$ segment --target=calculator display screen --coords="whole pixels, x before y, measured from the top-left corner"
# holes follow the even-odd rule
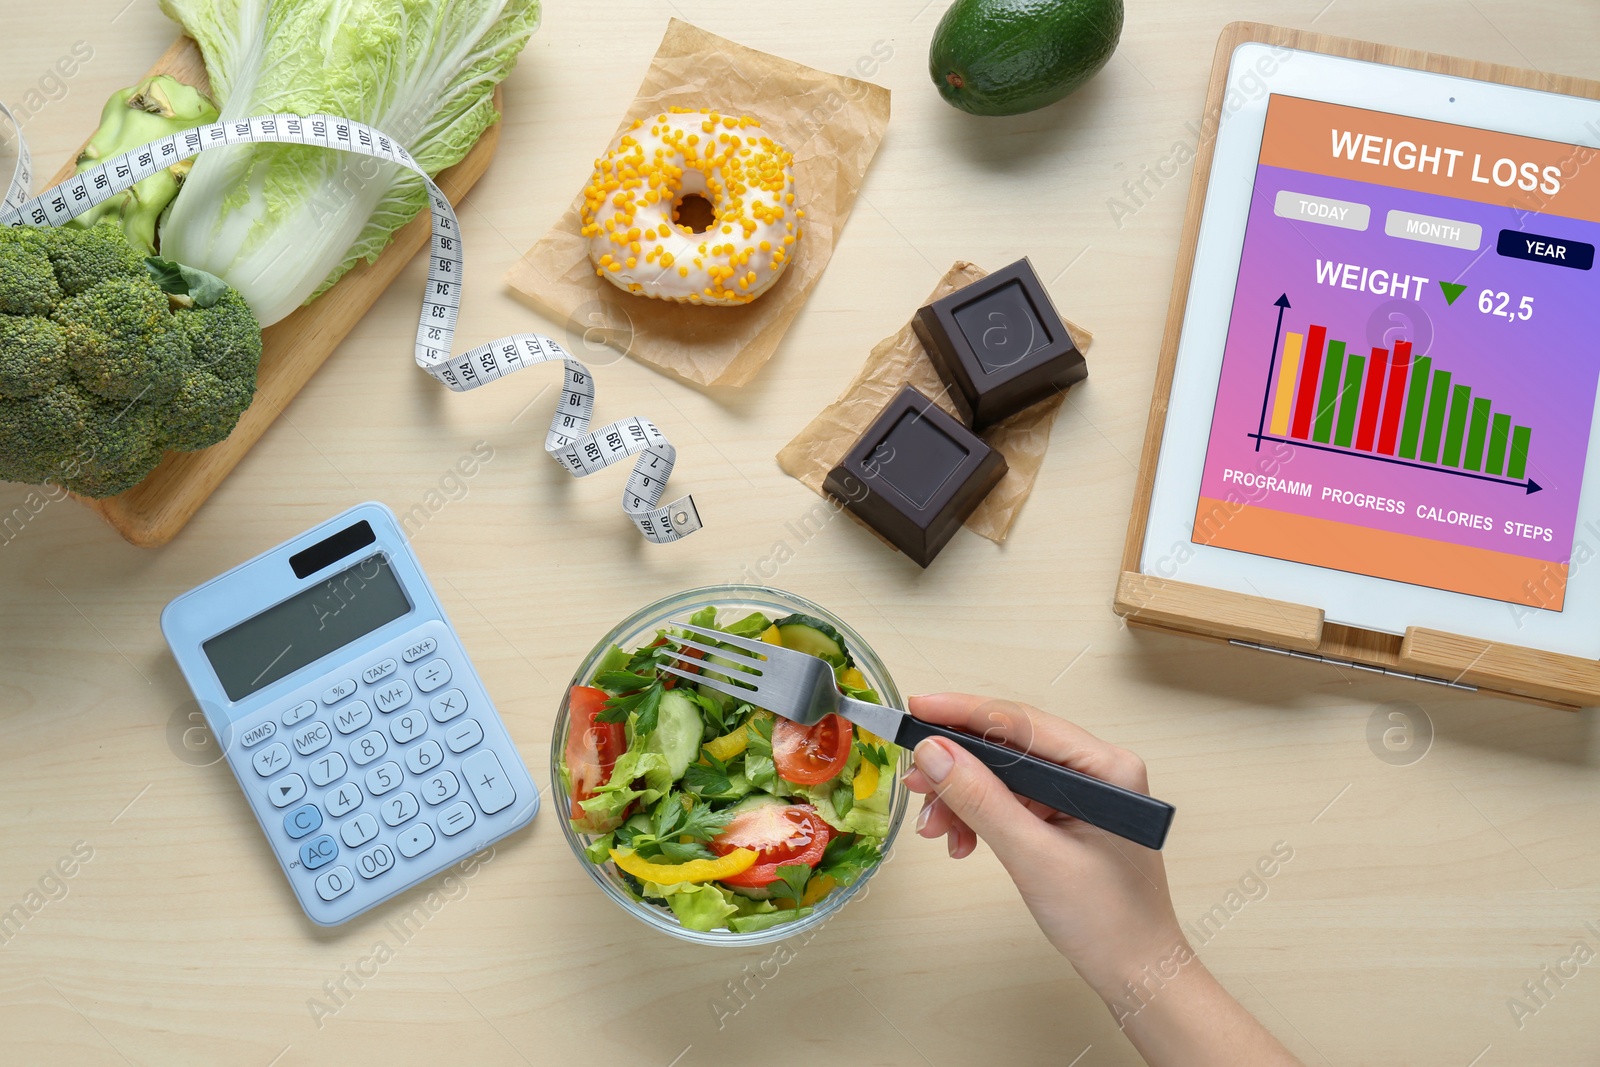
[[[202,647],[229,698],[235,702],[406,614],[412,606],[384,555],[379,552],[203,643]]]

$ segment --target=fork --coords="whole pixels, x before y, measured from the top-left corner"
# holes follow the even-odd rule
[[[903,710],[854,699],[839,692],[831,664],[818,657],[764,642],[680,623],[677,627],[713,644],[704,644],[682,637],[668,638],[678,645],[727,661],[731,666],[700,659],[697,674],[672,665],[661,665],[661,670],[765,709],[808,728],[833,713],[899,746],[911,748],[928,737],[940,737],[963,747],[984,763],[1011,791],[1148,848],[1162,848],[1175,811],[1170,804],[969,733],[921,720]],[[709,677],[711,671],[728,679]]]

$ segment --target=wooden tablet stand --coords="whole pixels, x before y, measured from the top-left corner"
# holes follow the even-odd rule
[[[1217,46],[1142,453],[1139,476],[1113,609],[1133,626],[1233,643],[1458,688],[1476,689],[1569,710],[1600,703],[1600,661],[1412,626],[1401,636],[1326,622],[1323,609],[1145,575],[1139,569],[1201,220],[1232,54],[1243,43],[1256,42],[1600,100],[1600,82],[1592,81],[1256,23],[1236,22],[1224,28]]]

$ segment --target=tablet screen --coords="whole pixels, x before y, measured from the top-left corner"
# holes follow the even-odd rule
[[[1600,234],[1600,152],[1580,147],[1275,94],[1269,101],[1192,533],[1193,542],[1555,611],[1563,608],[1579,500],[1600,371],[1600,301],[1593,261]]]

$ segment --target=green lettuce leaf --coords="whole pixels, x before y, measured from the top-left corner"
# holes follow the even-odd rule
[[[664,899],[685,928],[700,931],[708,931],[725,927],[729,918],[740,910],[730,899],[731,894],[711,883],[679,883],[665,886],[649,881],[643,883],[643,896]]]

